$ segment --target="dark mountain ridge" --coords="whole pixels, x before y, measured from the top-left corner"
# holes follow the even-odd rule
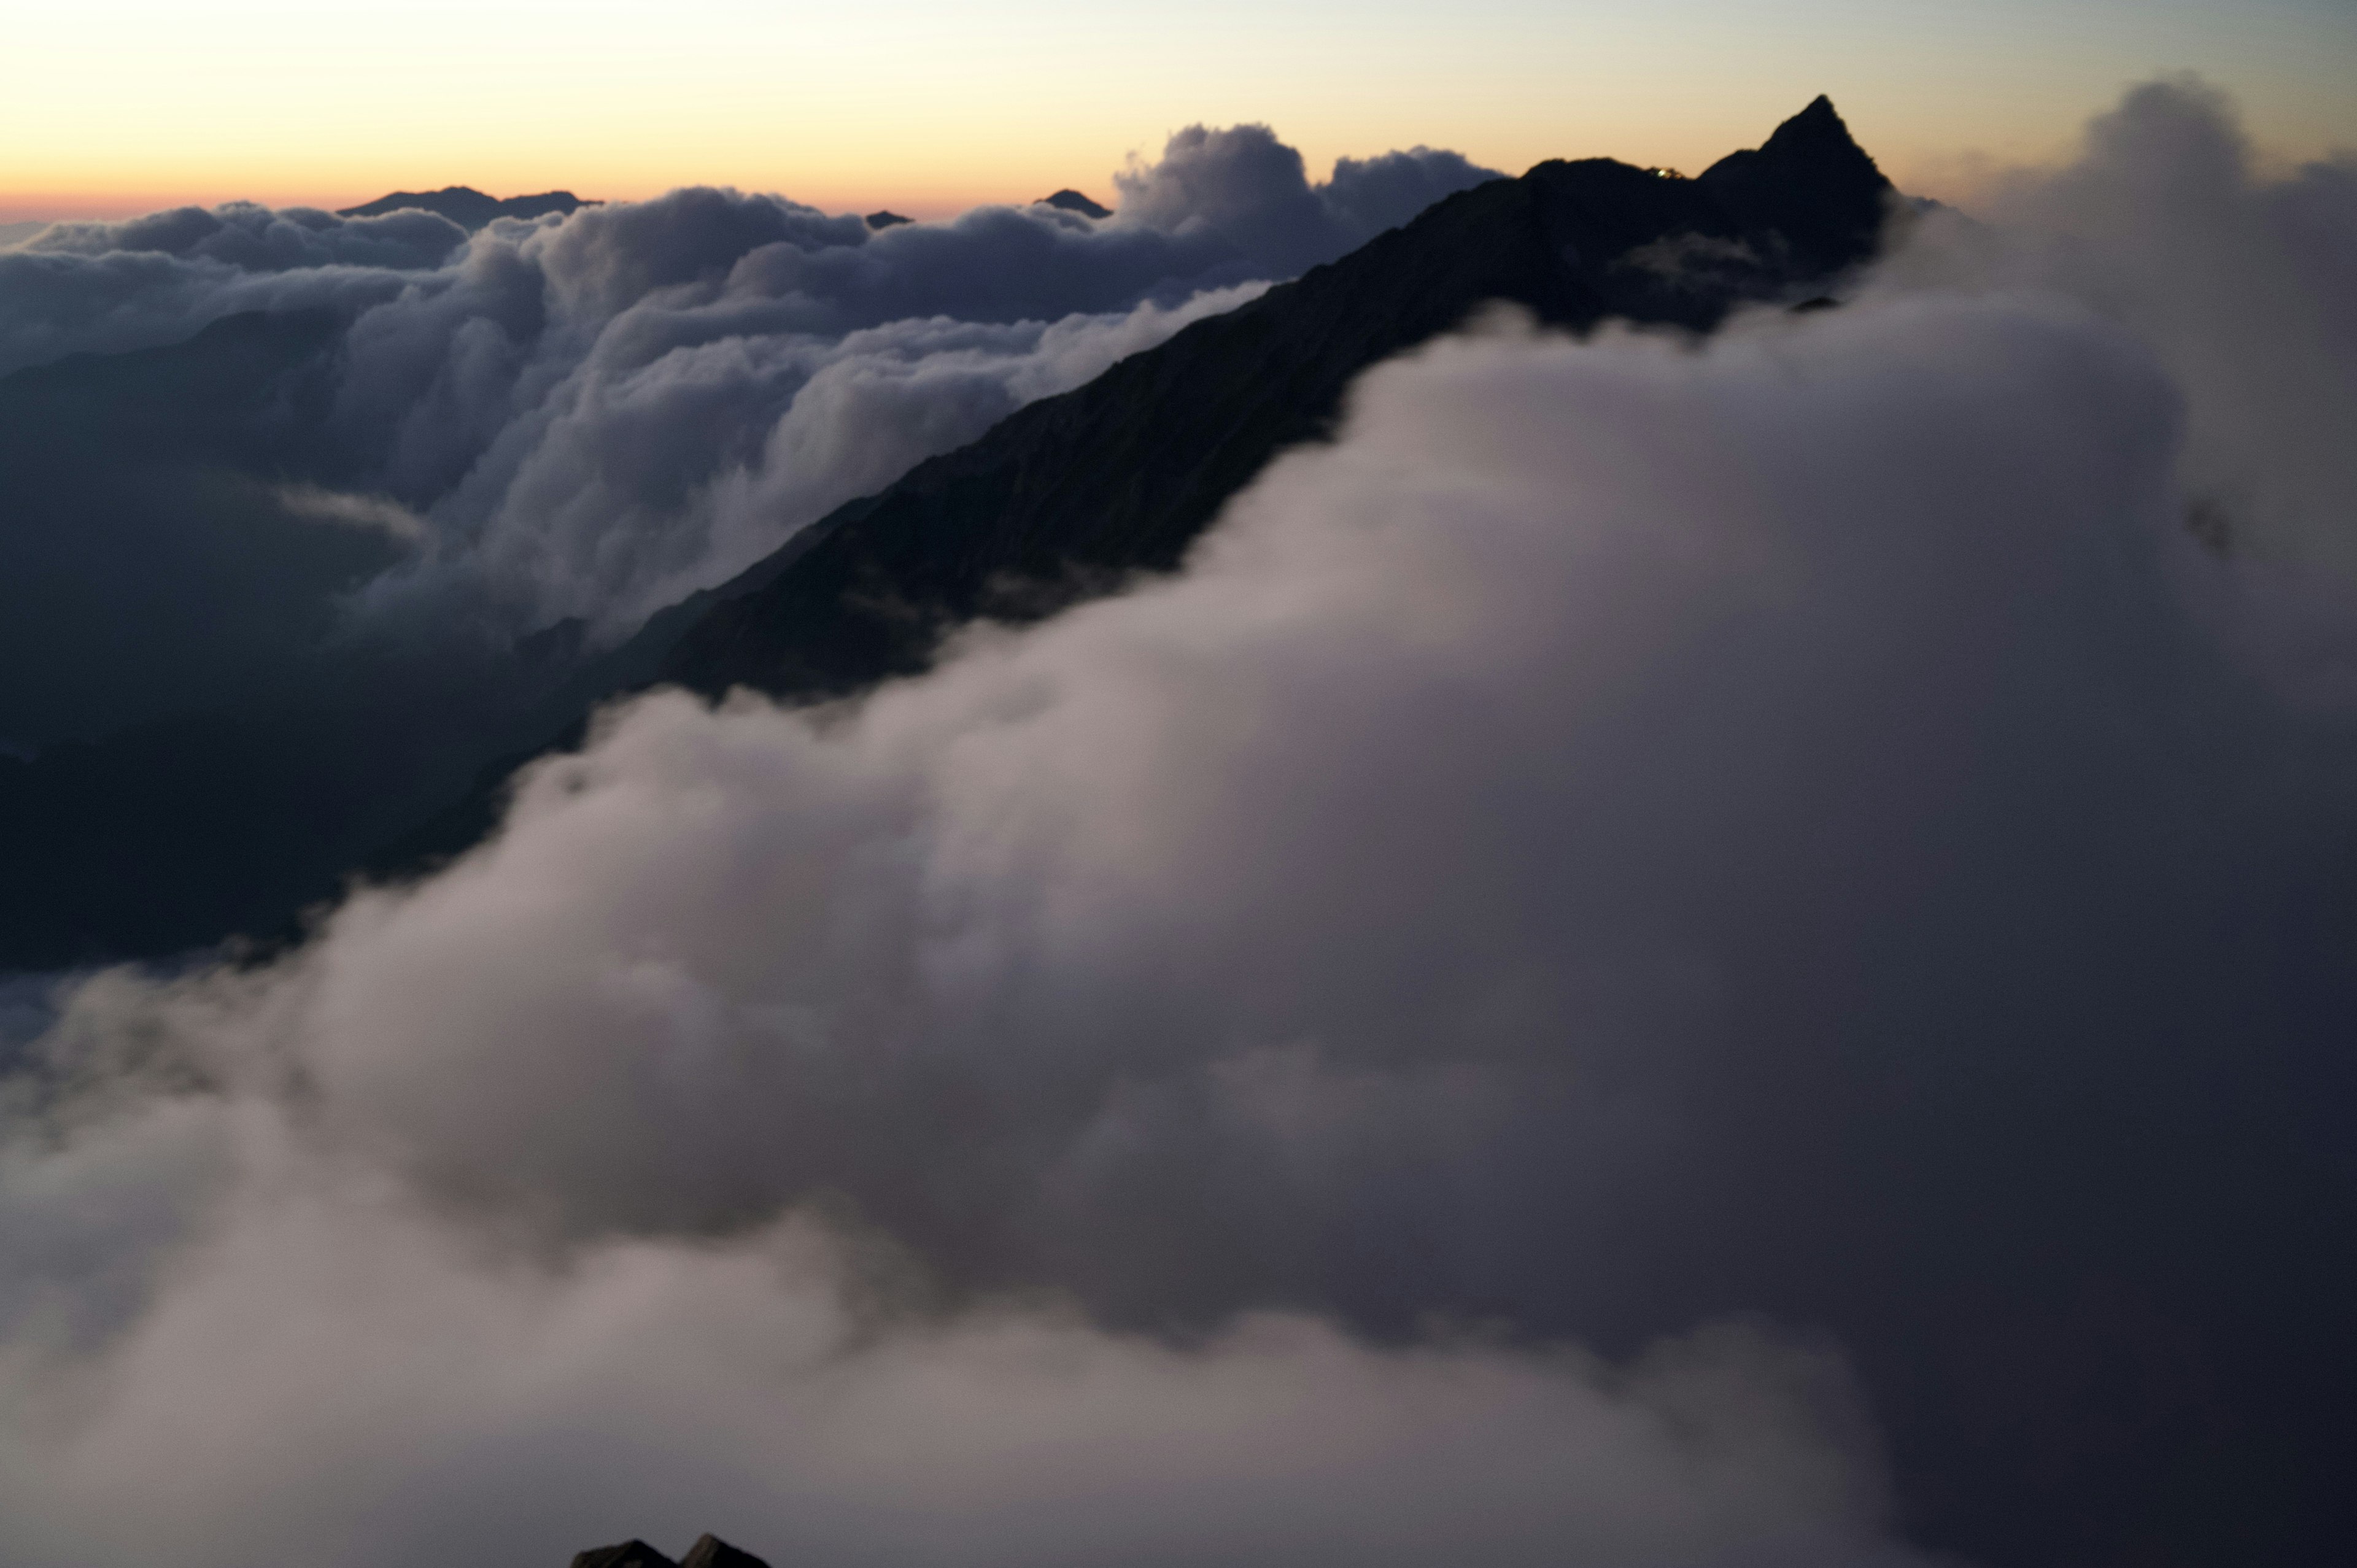
[[[656,684],[678,684],[715,697],[740,684],[792,703],[839,698],[925,668],[944,635],[973,620],[1031,621],[1146,573],[1174,570],[1222,507],[1280,451],[1326,433],[1351,381],[1371,365],[1458,327],[1491,303],[1517,305],[1550,326],[1580,330],[1610,317],[1707,332],[1742,304],[1808,301],[1869,258],[1896,194],[1822,96],[1752,151],[1736,153],[1693,179],[1603,159],[1552,162],[1454,194],[1351,253],[1117,363],[1082,388],[1027,405],[967,446],[921,464],[881,493],[837,509],[736,579],[661,616],[567,688],[579,705],[489,768],[471,794],[371,860],[379,875],[411,870],[478,842],[495,820],[503,780],[533,755],[576,742],[596,703]]]
[[[1351,381],[1368,366],[1458,326],[1489,302],[1519,304],[1546,324],[1578,330],[1609,317],[1707,331],[1742,303],[1808,297],[1871,256],[1891,188],[1822,97],[1754,152],[1737,153],[1692,180],[1603,159],[1552,163],[1454,195],[1348,256],[1117,364],[1084,387],[1021,409],[971,446],[921,465],[883,493],[821,521],[785,571],[757,565],[745,592],[724,590],[662,661],[656,678],[715,694],[741,683],[791,700],[838,696],[923,668],[942,632],[977,618],[1030,619],[1139,572],[1174,569],[1222,506],[1278,451],[1323,434]]]

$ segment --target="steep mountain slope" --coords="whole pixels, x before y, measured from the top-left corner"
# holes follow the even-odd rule
[[[569,684],[564,699],[462,798],[370,859],[375,874],[402,874],[477,843],[495,821],[503,781],[530,757],[578,740],[590,708],[620,693],[672,682],[714,695],[742,684],[790,701],[832,698],[923,669],[942,635],[974,619],[1031,620],[1143,573],[1174,569],[1225,502],[1277,453],[1327,430],[1351,380],[1371,365],[1458,326],[1492,301],[1517,305],[1548,324],[1578,329],[1609,317],[1706,331],[1746,301],[1803,301],[1870,256],[1894,193],[1822,96],[1755,150],[1736,153],[1694,179],[1607,160],[1556,161],[1453,195],[1347,256],[1116,364],[1086,386],[1021,409],[970,446],[922,464],[881,493],[841,507],[733,581],[671,608]]]
[[[792,699],[838,695],[921,668],[942,631],[977,617],[1033,618],[1137,572],[1171,569],[1227,499],[1283,447],[1316,437],[1334,415],[1349,381],[1371,364],[1460,324],[1488,301],[1513,302],[1549,324],[1583,328],[1609,317],[1706,330],[1745,300],[1798,298],[1870,256],[1890,188],[1822,97],[1755,151],[1736,154],[1694,180],[1605,160],[1553,163],[1458,194],[1348,256],[1116,365],[1085,387],[1018,411],[974,445],[922,465],[878,497],[822,521],[793,564],[754,590],[723,594],[661,662],[657,677],[713,693],[741,683]]]

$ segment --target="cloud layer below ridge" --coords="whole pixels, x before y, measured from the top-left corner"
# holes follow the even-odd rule
[[[1265,127],[1182,132],[1162,161],[1124,175],[1125,209],[1100,222],[1049,207],[996,208],[881,231],[778,198],[698,188],[533,221],[501,220],[471,237],[440,217],[413,210],[359,220],[244,205],[162,213],[120,224],[61,224],[0,255],[0,371],[174,342],[239,312],[323,312],[331,328],[316,365],[291,364],[242,411],[189,408],[182,424],[236,418],[256,479],[294,478],[331,516],[400,516],[402,554],[353,596],[349,576],[292,580],[253,620],[271,649],[177,700],[186,708],[247,699],[254,667],[305,657],[331,614],[382,641],[507,640],[565,619],[581,619],[598,641],[624,636],[649,611],[730,576],[839,502],[880,488],[920,458],[966,443],[1023,403],[1080,384],[1109,363],[1311,263],[1334,257],[1488,171],[1426,148],[1344,164],[1321,186]],[[48,609],[113,592],[116,602],[208,603],[245,594],[274,569],[204,505],[221,457],[215,439],[191,467],[170,457],[186,433],[152,409],[116,436],[135,484],[52,458],[16,481],[62,514],[101,512],[109,523],[90,531],[40,520],[0,562],[23,633],[74,671],[74,700],[0,679],[0,738],[35,745],[142,718],[145,671],[219,665],[165,614],[119,649],[89,615]],[[75,372],[104,393],[103,366]]]

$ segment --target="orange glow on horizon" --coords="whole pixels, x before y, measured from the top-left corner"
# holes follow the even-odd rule
[[[923,219],[1076,187],[1113,205],[1113,171],[1187,124],[1269,123],[1322,179],[1335,159],[1420,144],[1449,147],[1511,174],[1548,156],[1608,156],[1694,170],[1762,136],[1820,91],[1830,92],[1864,145],[1909,189],[1954,196],[1979,158],[2041,162],[2067,152],[2081,124],[2132,81],[2190,67],[2236,94],[2262,142],[2286,158],[2357,143],[2357,14],[2325,0],[1989,0],[1975,7],[1900,0],[1865,12],[1840,0],[1792,0],[1771,10],[1728,0],[1665,0],[1641,16],[1598,0],[1469,0],[1448,17],[1403,0],[1204,0],[1179,27],[1160,13],[1065,0],[1001,0],[986,14],[931,0],[877,0],[862,9],[739,0],[414,0],[397,15],[362,0],[223,0],[200,11],[171,0],[89,0],[15,21],[0,70],[0,220],[106,217],[237,199],[337,209],[399,190],[467,184],[501,197],[564,188],[587,199],[636,199],[695,182],[777,193],[833,211],[895,210]]]

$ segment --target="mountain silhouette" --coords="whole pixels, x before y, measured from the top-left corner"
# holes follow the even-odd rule
[[[1791,246],[1801,267],[1830,272],[1845,266],[1876,241],[1884,215],[1879,199],[1867,203],[1864,193],[1888,188],[1872,159],[1855,143],[1828,97],[1821,95],[1799,114],[1783,124],[1760,148],[1732,153],[1706,170],[1701,179],[1730,217],[1745,229],[1772,229]]]
[[[1019,410],[971,446],[921,465],[879,496],[844,507],[718,596],[660,662],[655,678],[716,694],[740,683],[791,700],[834,697],[923,668],[942,635],[975,618],[1028,620],[1144,571],[1172,570],[1224,502],[1281,449],[1323,434],[1350,382],[1370,365],[1459,325],[1490,302],[1518,304],[1549,325],[1583,329],[1609,317],[1706,330],[1743,302],[1814,299],[1837,274],[1870,258],[1891,188],[1822,97],[1754,151],[1736,154],[1693,180],[1602,159],[1551,163],[1456,194],[1347,256],[1116,364],[1086,386]]]
[[[573,1558],[572,1568],[770,1568],[765,1561],[706,1532],[694,1542],[684,1556],[676,1562],[639,1539],[579,1552]]]
[[[1041,199],[1034,205],[1043,205],[1079,213],[1093,220],[1103,220],[1112,216],[1112,211],[1080,191],[1067,188]]]
[[[576,198],[571,191],[559,190],[500,199],[468,187],[453,186],[431,192],[395,192],[364,204],[338,210],[340,217],[372,217],[412,208],[430,211],[454,221],[472,233],[500,217],[528,219],[550,213],[569,213],[583,206],[596,206],[603,203]]]

